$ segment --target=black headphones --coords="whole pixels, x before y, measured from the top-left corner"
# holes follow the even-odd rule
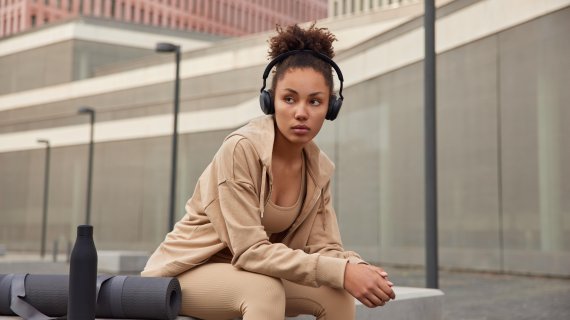
[[[332,120],[336,119],[341,108],[342,104],[344,98],[342,94],[343,84],[344,79],[341,70],[335,62],[327,56],[321,53],[312,50],[308,50],[296,50],[288,51],[279,55],[268,64],[263,74],[263,85],[260,91],[260,104],[262,111],[266,114],[274,114],[275,110],[273,100],[271,94],[271,90],[265,90],[266,84],[266,80],[272,68],[278,63],[282,61],[286,58],[294,54],[305,52],[313,54],[316,57],[330,64],[334,69],[340,81],[340,87],[339,94],[340,98],[338,98],[332,93],[329,100],[328,110],[325,119],[333,121]]]

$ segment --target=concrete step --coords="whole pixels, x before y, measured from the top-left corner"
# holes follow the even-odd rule
[[[144,268],[149,257],[149,253],[142,251],[129,251],[125,250],[121,251],[103,250],[98,250],[98,272],[117,274],[139,274]]]

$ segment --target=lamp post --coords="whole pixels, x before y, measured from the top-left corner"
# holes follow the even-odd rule
[[[155,51],[159,53],[175,53],[175,60],[176,64],[175,75],[174,102],[174,118],[172,142],[171,176],[169,210],[168,231],[172,230],[174,225],[175,215],[176,184],[177,161],[178,129],[179,98],[179,85],[180,79],[179,75],[180,59],[180,47],[181,46],[169,43],[157,43]]]
[[[46,150],[45,155],[44,192],[43,204],[42,219],[41,245],[40,253],[42,258],[45,256],[46,246],[47,221],[48,198],[49,192],[49,180],[50,162],[50,158],[51,148],[49,140],[43,139],[38,139],[36,142],[45,144]]]
[[[425,204],[426,214],[425,218],[426,226],[425,232],[426,240],[426,286],[429,288],[439,288],[438,265],[437,196],[437,156],[436,123],[436,65],[435,42],[435,22],[436,16],[434,0],[425,0],[424,5],[425,52],[424,65],[424,100],[425,110],[424,114],[425,132]]]
[[[87,194],[86,197],[86,209],[85,224],[90,226],[91,204],[92,185],[93,153],[94,139],[93,131],[94,133],[95,110],[88,107],[81,107],[78,111],[79,114],[86,114],[90,116],[90,141],[89,145],[88,166]]]

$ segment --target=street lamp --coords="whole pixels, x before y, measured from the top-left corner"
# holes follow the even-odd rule
[[[174,102],[174,118],[172,142],[172,155],[170,195],[169,210],[169,218],[168,231],[172,230],[174,225],[175,213],[176,185],[177,160],[178,130],[179,97],[179,85],[180,79],[179,75],[180,59],[180,46],[169,43],[157,43],[155,51],[159,53],[175,53],[175,60],[176,64],[175,75]]]
[[[50,160],[50,155],[51,149],[49,140],[43,139],[38,139],[36,142],[45,144],[46,150],[45,155],[44,192],[43,207],[42,222],[41,245],[41,250],[40,250],[42,259],[45,255],[46,247],[47,219],[48,200],[49,188],[49,182]]]
[[[90,226],[91,197],[92,191],[92,180],[93,158],[93,149],[94,143],[93,138],[95,115],[95,110],[91,108],[87,107],[81,107],[78,111],[79,114],[86,114],[90,116],[90,141],[89,145],[88,166],[87,194],[86,199],[86,217],[85,224]]]
[[[425,232],[426,246],[426,286],[429,288],[439,288],[438,259],[437,197],[437,168],[436,111],[436,73],[435,28],[436,12],[434,0],[424,0],[424,29],[425,39],[424,78],[424,103],[425,107],[424,118],[425,166],[425,216],[426,228]]]

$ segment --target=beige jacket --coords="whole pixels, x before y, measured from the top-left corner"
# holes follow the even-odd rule
[[[307,161],[307,178],[306,195],[301,212],[279,243],[271,243],[261,221],[265,206],[271,194],[272,186],[271,163],[274,138],[274,121],[272,116],[264,116],[255,119],[226,138],[213,160],[200,177],[193,195],[186,205],[186,215],[179,221],[152,255],[142,273],[143,276],[176,276],[205,262],[216,253],[227,247],[233,255],[231,263],[238,268],[315,287],[322,285],[343,288],[345,266],[347,262],[356,263],[363,262],[356,253],[343,250],[336,216],[330,199],[330,179],[335,167],[324,153],[311,141],[304,149]]]

